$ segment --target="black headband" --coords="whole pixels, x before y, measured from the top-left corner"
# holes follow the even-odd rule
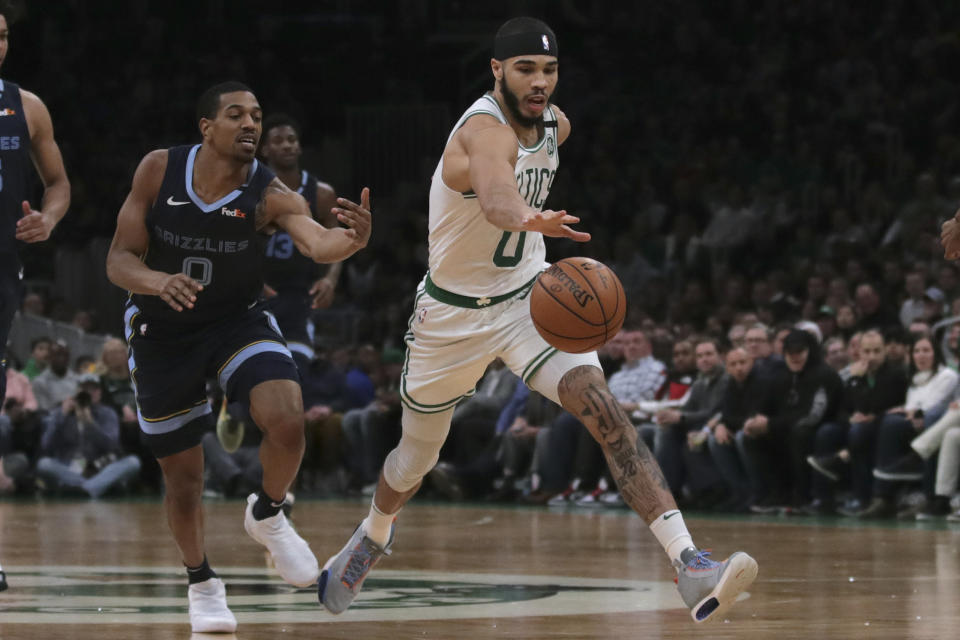
[[[558,50],[555,35],[548,29],[544,31],[532,31],[524,33],[496,37],[494,44],[494,59],[501,60],[523,55],[543,55],[558,56]]]

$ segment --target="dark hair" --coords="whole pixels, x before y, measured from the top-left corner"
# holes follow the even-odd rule
[[[695,351],[699,345],[708,343],[713,345],[718,355],[723,356],[727,350],[725,342],[718,337],[706,335],[708,336],[702,336],[696,337],[693,341]]]
[[[893,343],[903,345],[911,345],[914,341],[906,329],[900,325],[890,325],[882,333],[885,344]]]
[[[52,344],[53,342],[51,338],[47,336],[37,336],[31,340],[30,345],[31,351],[39,344],[45,342],[48,344]]]
[[[264,139],[272,129],[283,126],[290,126],[295,132],[299,139],[301,136],[301,129],[299,124],[294,118],[287,114],[283,113],[274,113],[264,119],[262,129]]]
[[[811,345],[811,336],[805,331],[794,327],[784,338],[782,347],[784,353],[798,353],[805,350],[812,352]]]
[[[242,83],[237,81],[227,81],[212,86],[205,91],[203,93],[198,100],[196,113],[197,121],[204,118],[209,119],[214,119],[220,108],[221,97],[223,94],[242,91],[253,93],[251,89]]]
[[[910,342],[909,353],[910,372],[911,376],[918,371],[914,362],[913,353],[914,348],[920,341],[925,340],[929,342],[933,351],[934,357],[932,371],[935,375],[944,364],[944,360],[941,348],[937,341],[930,336],[924,334],[914,335]]]
[[[15,4],[7,0],[0,0],[0,15],[4,16],[8,25],[9,26],[16,22],[19,18],[21,14],[21,7],[17,4]]]

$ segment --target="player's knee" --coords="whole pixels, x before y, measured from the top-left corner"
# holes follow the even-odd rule
[[[264,422],[262,427],[266,435],[274,445],[290,450],[302,450],[305,442],[303,417],[297,413],[285,411],[271,414]]]
[[[388,485],[397,492],[404,492],[413,489],[433,467],[439,458],[439,452],[443,442],[439,441],[435,442],[422,440],[405,433],[396,448],[388,455],[384,465],[384,477]]]
[[[203,484],[203,476],[202,471],[183,469],[164,472],[165,496],[166,500],[184,508],[191,508],[202,500]]]

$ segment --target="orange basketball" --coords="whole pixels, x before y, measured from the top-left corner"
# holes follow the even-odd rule
[[[538,277],[530,296],[530,312],[535,326],[542,337],[550,344],[560,350],[572,353],[582,353],[596,350],[615,336],[623,324],[626,312],[626,298],[621,284],[614,272],[602,263],[590,258],[579,257],[563,259],[552,265]]]

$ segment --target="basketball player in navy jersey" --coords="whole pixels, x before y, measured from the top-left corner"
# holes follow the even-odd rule
[[[318,562],[307,544],[292,528],[281,510],[286,491],[295,477],[304,451],[303,410],[296,366],[272,317],[257,305],[263,284],[261,258],[270,234],[280,229],[289,233],[297,249],[317,262],[341,261],[366,245],[370,235],[369,189],[363,189],[360,206],[341,197],[334,212],[345,226],[328,229],[315,222],[303,197],[285,186],[255,155],[261,133],[261,109],[251,89],[234,81],[213,86],[199,98],[197,115],[203,143],[153,151],[144,157],[134,175],[132,188],[119,213],[117,229],[106,261],[109,280],[131,292],[124,321],[142,436],[159,461],[165,479],[165,511],[189,577],[190,620],[194,632],[231,632],[237,621],[226,605],[225,588],[210,567],[204,551],[202,503],[203,454],[200,444],[212,416],[205,392],[205,379],[215,375],[229,400],[246,400],[252,417],[263,432],[260,455],[263,466],[263,486],[249,497],[243,525],[251,537],[267,547],[281,576],[294,586],[314,585],[319,574]]]
[[[66,212],[70,201],[70,187],[59,148],[54,138],[51,117],[44,103],[34,94],[7,80],[0,79],[0,407],[5,399],[6,379],[5,350],[14,315],[20,304],[22,271],[18,256],[19,242],[36,243],[48,239],[53,229]],[[9,28],[16,16],[7,2],[0,1],[0,67],[5,60],[9,45]],[[28,200],[30,164],[36,168],[44,187],[41,210],[34,210]],[[8,586],[0,567],[0,592]]]
[[[542,210],[559,165],[559,149],[572,132],[569,119],[550,100],[559,78],[558,46],[554,33],[544,22],[532,18],[513,18],[502,25],[495,37],[490,68],[495,81],[493,90],[478,98],[462,115],[451,132],[432,179],[429,204],[429,270],[418,289],[405,341],[408,349],[401,382],[402,438],[386,458],[370,509],[345,546],[325,564],[318,585],[318,598],[332,614],[348,609],[370,571],[393,546],[398,511],[418,490],[424,475],[432,469],[449,431],[454,407],[472,391],[490,361],[498,357],[531,387],[575,415],[601,446],[624,501],[643,518],[676,568],[679,592],[697,623],[722,614],[757,575],[757,563],[740,551],[717,563],[695,546],[657,462],[607,386],[596,353],[575,354],[559,352],[540,337],[530,316],[528,292],[545,266],[544,235],[587,242],[591,236],[569,227],[580,219],[563,211]]]
[[[324,276],[320,278],[317,264],[297,251],[289,234],[278,230],[266,244],[264,268],[265,291],[270,299],[268,305],[274,314],[301,373],[314,357],[312,327],[309,320],[310,310],[328,308],[332,302],[342,263],[330,264]],[[315,219],[328,228],[337,226],[337,222],[330,212],[336,204],[336,194],[333,188],[300,167],[301,148],[300,144],[301,128],[293,118],[284,114],[274,114],[264,119],[261,155],[268,166],[285,185],[305,198]]]

